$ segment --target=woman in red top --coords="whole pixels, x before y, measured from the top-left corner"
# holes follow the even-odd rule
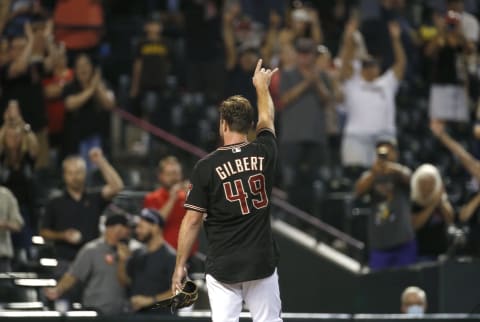
[[[53,73],[42,81],[44,88],[44,95],[46,100],[48,123],[48,130],[50,143],[52,147],[57,148],[61,147],[64,126],[65,110],[64,100],[62,97],[63,87],[73,80],[73,72],[67,65],[67,59],[64,45],[60,44],[56,49],[53,62]]]

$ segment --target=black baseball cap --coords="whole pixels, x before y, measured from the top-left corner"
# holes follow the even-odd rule
[[[161,215],[157,210],[150,208],[145,208],[143,209],[142,209],[140,214],[140,218],[150,223],[159,225],[159,226],[163,228],[165,223],[162,216]]]
[[[118,214],[114,214],[107,216],[107,217],[105,221],[105,226],[107,227],[117,225],[117,224],[122,225],[127,227],[129,226],[129,222],[128,218],[124,215]]]

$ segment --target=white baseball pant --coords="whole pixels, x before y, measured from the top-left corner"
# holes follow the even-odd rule
[[[213,322],[235,322],[239,321],[239,316],[242,309],[242,302],[244,301],[252,316],[253,322],[281,322],[281,304],[277,270],[273,274],[266,278],[239,283],[229,284],[220,282],[210,275],[206,274],[206,282],[211,309]]]

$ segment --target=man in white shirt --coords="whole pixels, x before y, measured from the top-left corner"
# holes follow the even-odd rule
[[[395,119],[395,97],[399,84],[404,74],[406,63],[406,58],[401,41],[401,30],[398,22],[390,22],[389,27],[395,59],[393,66],[381,75],[378,62],[371,57],[364,58],[361,62],[353,61],[355,46],[353,36],[357,29],[357,21],[350,21],[345,30],[342,58],[343,64],[340,72],[344,88],[344,104],[347,118],[342,143],[342,162],[344,166],[370,167],[374,162],[376,142],[381,138],[394,138],[396,134]]]

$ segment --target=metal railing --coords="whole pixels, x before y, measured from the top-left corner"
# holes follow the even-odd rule
[[[272,205],[286,213],[309,225],[313,228],[327,235],[343,242],[348,246],[359,252],[363,252],[365,248],[365,244],[312,215],[290,204],[286,199],[286,193],[282,190],[275,187],[272,192]],[[201,158],[209,154],[202,149],[154,125],[149,122],[139,118],[124,110],[117,107],[114,111],[117,116],[126,121],[138,127],[156,137],[196,157]]]

